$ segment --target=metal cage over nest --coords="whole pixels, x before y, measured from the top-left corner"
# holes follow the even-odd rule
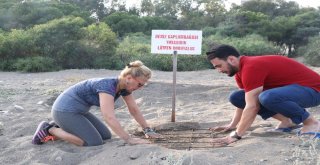
[[[213,138],[223,137],[227,134],[218,134],[211,131],[207,128],[201,128],[199,124],[195,123],[188,122],[186,123],[169,123],[155,127],[156,131],[161,134],[164,138],[156,139],[147,139],[149,140],[153,143],[167,148],[181,150],[204,150],[212,148],[214,148],[211,142],[209,141]],[[142,132],[134,134],[137,136],[144,137],[143,133]]]

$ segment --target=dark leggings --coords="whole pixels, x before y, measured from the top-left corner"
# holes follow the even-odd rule
[[[85,113],[63,112],[53,110],[52,113],[53,118],[56,124],[65,131],[74,135],[80,138],[84,141],[84,146],[94,146],[101,145],[103,144],[103,140],[106,140],[111,138],[111,134],[109,130],[103,122],[102,122],[95,116],[89,112]]]

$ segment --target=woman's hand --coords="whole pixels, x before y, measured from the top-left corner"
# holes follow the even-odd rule
[[[163,136],[162,135],[155,132],[152,128],[147,127],[143,129],[143,131],[145,135],[146,138],[163,138]]]
[[[159,138],[163,138],[163,136],[162,135],[155,132],[148,132],[150,133],[146,133],[145,136],[147,138],[153,138],[151,139],[156,138],[154,139]]]
[[[236,127],[234,127],[230,124],[227,125],[221,126],[220,126],[209,128],[209,130],[216,132],[224,132],[231,131],[236,129]]]

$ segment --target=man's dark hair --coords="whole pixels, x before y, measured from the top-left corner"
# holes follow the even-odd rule
[[[223,45],[216,45],[212,46],[209,52],[206,52],[207,56],[207,59],[210,61],[215,58],[220,58],[218,59],[226,60],[228,56],[229,56],[233,55],[231,56],[239,57],[240,55],[240,54],[237,50],[237,49],[232,46],[228,45],[221,44]]]

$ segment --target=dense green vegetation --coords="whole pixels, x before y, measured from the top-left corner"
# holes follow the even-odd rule
[[[205,53],[212,44],[222,43],[234,45],[242,54],[251,55],[276,54],[285,55],[289,57],[305,56],[306,62],[313,66],[320,66],[320,55],[319,51],[320,37],[320,8],[302,8],[296,3],[292,1],[287,2],[283,0],[252,0],[239,5],[234,4],[227,10],[222,0],[142,0],[140,6],[127,8],[124,0],[111,0],[107,1],[101,0],[76,1],[72,0],[0,0],[0,70],[11,71],[36,72],[75,68],[95,68],[120,69],[130,61],[139,59],[152,69],[172,71],[172,59],[170,55],[155,55],[150,53],[151,29],[176,30],[203,30],[202,56],[192,56],[178,55],[178,70],[183,71],[205,69],[211,67],[206,59]]]

